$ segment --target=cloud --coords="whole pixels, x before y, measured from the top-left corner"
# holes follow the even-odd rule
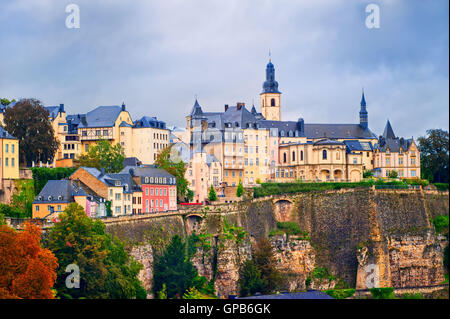
[[[241,101],[259,107],[259,95],[264,78],[269,48],[276,68],[276,76],[282,92],[282,115],[284,119],[304,118],[307,123],[357,123],[361,88],[365,89],[369,113],[369,125],[376,134],[382,133],[386,119],[390,119],[396,133],[406,137],[423,135],[428,128],[440,127],[448,130],[448,1],[371,1],[380,4],[380,29],[367,29],[364,23],[366,16],[365,7],[370,1],[299,1],[277,0],[217,1],[213,0],[119,1],[35,1],[19,0],[0,4],[0,46],[0,70],[4,76],[0,77],[0,95],[7,97],[37,97],[49,106],[65,102],[68,112],[79,113],[86,112],[99,105],[117,105],[125,102],[134,119],[144,115],[156,116],[170,124],[183,125],[196,93],[204,110],[223,110],[223,105]],[[72,2],[80,5],[81,29],[65,28],[65,6]]]

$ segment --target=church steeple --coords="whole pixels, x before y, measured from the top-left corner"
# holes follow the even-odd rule
[[[261,94],[261,112],[263,116],[266,120],[281,121],[281,93],[278,89],[278,83],[275,79],[275,69],[270,57],[268,64],[267,64],[266,68],[266,80],[263,84],[263,90]]]
[[[360,117],[360,125],[363,129],[367,129],[368,127],[368,113],[366,109],[366,103],[364,94],[364,90],[362,93],[361,104],[360,102],[361,108],[359,113]]]

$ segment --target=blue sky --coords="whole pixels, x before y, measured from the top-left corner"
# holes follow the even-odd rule
[[[46,105],[64,104],[68,113],[84,113],[100,105],[119,105],[124,101],[134,120],[144,115],[155,116],[171,125],[185,126],[185,117],[192,107],[196,94],[204,110],[221,111],[225,105],[244,101],[250,108],[253,100],[259,111],[259,99],[270,48],[282,97],[282,119],[291,121],[303,116],[306,123],[357,123],[362,86],[364,87],[369,115],[369,127],[378,135],[382,133],[386,120],[390,120],[397,135],[407,137],[424,135],[427,128],[449,128],[449,85],[448,0],[391,0],[387,1],[331,0],[302,1],[286,0],[164,0],[141,1],[91,0],[87,1],[39,0],[0,1],[0,96],[9,98],[36,97]],[[366,7],[370,2],[380,5],[380,29],[368,29],[365,25]],[[80,7],[80,29],[67,29],[65,8],[72,2]]]

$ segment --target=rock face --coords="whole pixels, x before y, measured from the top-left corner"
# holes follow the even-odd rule
[[[270,241],[274,249],[275,257],[278,263],[278,268],[282,273],[284,280],[283,290],[290,291],[301,291],[306,289],[306,285],[305,283],[308,276],[315,268],[315,252],[309,241],[304,240],[300,240],[294,237],[288,239],[286,235],[282,236],[274,236]]]
[[[349,287],[366,288],[376,272],[381,287],[407,287],[436,285],[444,280],[443,249],[449,243],[445,238],[436,236],[429,220],[439,215],[448,214],[448,192],[427,192],[423,191],[354,189],[337,191],[315,192],[270,197],[228,206],[224,205],[210,206],[206,212],[200,211],[193,218],[187,213],[178,216],[154,217],[140,220],[128,219],[122,224],[119,219],[106,225],[107,231],[132,244],[131,254],[144,265],[140,277],[146,289],[151,292],[153,249],[159,249],[176,234],[186,238],[194,229],[212,234],[214,239],[211,250],[205,253],[199,248],[192,261],[200,273],[209,280],[215,278],[216,292],[224,297],[238,294],[239,269],[242,262],[251,257],[255,240],[268,237],[270,230],[275,229],[278,221],[296,222],[302,230],[308,232],[310,240],[299,240],[294,237],[276,236],[270,239],[280,269],[285,280],[284,290],[295,291],[304,290],[306,280],[316,267],[326,268],[333,277],[345,282]],[[245,241],[238,245],[232,240],[221,238],[222,222],[224,216],[230,224],[245,228],[249,236]],[[328,289],[336,286],[337,280],[311,280],[310,287],[318,289]]]

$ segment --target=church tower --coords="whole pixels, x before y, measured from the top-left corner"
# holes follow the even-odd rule
[[[266,70],[266,80],[263,84],[263,90],[260,95],[261,99],[261,112],[266,120],[281,121],[281,92],[278,91],[278,83],[275,79],[275,68],[270,59],[267,65]]]
[[[366,103],[364,95],[364,91],[362,94],[361,104],[360,102],[361,108],[359,113],[360,117],[360,125],[363,129],[367,129],[368,127],[368,113],[366,107]]]

